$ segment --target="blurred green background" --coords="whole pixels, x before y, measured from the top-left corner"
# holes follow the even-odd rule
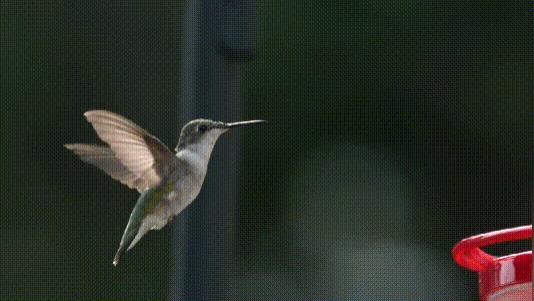
[[[244,131],[244,140],[235,261],[237,267],[227,290],[232,298],[331,298],[427,300],[460,300],[477,298],[477,275],[459,268],[453,262],[449,251],[458,240],[474,234],[531,223],[530,188],[532,184],[533,66],[533,21],[530,8],[503,1],[318,1],[272,0],[257,2],[257,52],[245,65],[243,119],[263,118],[271,122],[264,130]],[[104,108],[127,116],[174,148],[181,124],[179,109],[184,3],[177,1],[1,1],[1,113],[0,298],[168,298],[171,231],[169,227],[148,236],[129,255],[127,264],[115,269],[110,263],[137,194],[75,158],[61,146],[68,142],[97,142],[96,136],[81,114],[89,109]],[[528,242],[488,249],[496,254],[506,254],[530,247]]]

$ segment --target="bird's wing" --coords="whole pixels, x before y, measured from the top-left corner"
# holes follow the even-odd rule
[[[85,144],[66,144],[65,147],[73,152],[80,157],[81,160],[95,166],[113,178],[128,186],[129,188],[136,189],[140,192],[144,191],[148,187],[148,183],[143,179],[130,172],[120,161],[109,147]]]
[[[94,128],[100,138],[110,146],[115,155],[126,168],[138,177],[143,179],[151,187],[158,186],[170,171],[169,168],[173,160],[177,160],[173,153],[159,140],[131,121],[117,114],[107,111],[101,110],[87,111],[84,115]]]

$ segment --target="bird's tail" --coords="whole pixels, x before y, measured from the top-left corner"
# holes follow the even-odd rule
[[[113,265],[116,266],[117,266],[120,261],[121,258],[124,253],[126,248],[125,247],[123,244],[120,244],[119,248],[116,253],[113,261]]]
[[[114,258],[113,263],[114,266],[117,266],[123,254],[135,245],[139,240],[149,229],[145,229],[142,233],[138,233],[140,229],[142,222],[144,213],[146,210],[147,201],[147,197],[149,201],[150,199],[156,191],[155,189],[149,189],[142,192],[132,212],[129,220],[120,242],[119,247]]]

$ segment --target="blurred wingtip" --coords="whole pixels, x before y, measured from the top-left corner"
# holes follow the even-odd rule
[[[86,111],[83,115],[86,119],[90,120],[90,117],[96,114],[99,114],[97,113],[101,110],[88,110],[90,111]]]
[[[94,114],[96,110],[90,110],[83,113],[85,114],[82,114],[86,117],[88,117],[93,114]]]
[[[64,144],[63,146],[67,149],[72,151],[76,148],[76,144]]]
[[[112,112],[105,110],[91,110],[87,111],[83,114],[86,119],[90,120],[90,118],[96,115],[117,115]]]

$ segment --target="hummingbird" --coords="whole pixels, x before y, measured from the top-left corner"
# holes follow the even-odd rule
[[[95,166],[114,179],[139,192],[140,195],[132,211],[113,261],[114,267],[118,264],[123,254],[135,246],[149,230],[160,230],[189,205],[198,196],[205,178],[210,157],[218,138],[224,133],[233,128],[267,122],[263,120],[253,120],[227,123],[205,119],[196,119],[187,123],[181,130],[178,142],[174,153],[156,137],[121,115],[104,110],[91,110],[83,114],[92,125],[98,136],[106,145],[80,144],[82,143],[64,145],[83,161]]]

